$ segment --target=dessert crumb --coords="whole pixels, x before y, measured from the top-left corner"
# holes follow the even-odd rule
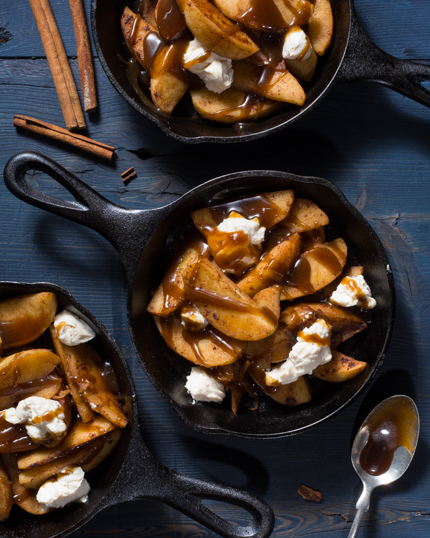
[[[304,485],[300,485],[298,489],[298,493],[307,501],[317,502],[321,502],[322,498],[320,491],[316,490]]]

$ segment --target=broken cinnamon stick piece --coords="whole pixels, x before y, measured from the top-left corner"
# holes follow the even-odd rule
[[[130,168],[121,174],[122,179],[124,183],[128,181],[137,177],[136,171],[135,171],[134,167],[132,167]]]
[[[302,485],[298,487],[298,492],[306,501],[321,502],[322,498],[320,491],[315,490],[307,486],[303,485]]]
[[[93,112],[97,107],[97,102],[95,86],[94,71],[88,32],[83,4],[82,0],[69,0],[72,16],[76,43],[81,85],[83,94],[84,108],[86,112]]]
[[[48,0],[29,0],[42,42],[54,82],[67,128],[69,130],[84,129],[86,125],[77,90],[62,41]]]
[[[114,153],[114,148],[112,147],[79,134],[69,132],[67,129],[26,116],[14,114],[14,125],[45,136],[51,139],[66,143],[105,159],[111,161]]]

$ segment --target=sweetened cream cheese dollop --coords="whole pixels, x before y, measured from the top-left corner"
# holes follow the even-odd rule
[[[372,297],[371,290],[369,286],[362,275],[358,275],[353,277],[344,277],[330,297],[330,302],[334,303],[340,306],[347,307],[358,306],[364,309],[373,309],[377,304],[376,300]]]
[[[217,230],[228,233],[232,233],[242,231],[248,235],[250,244],[254,245],[258,245],[262,243],[264,239],[266,228],[261,226],[258,218],[251,219],[247,219],[239,214],[234,212],[234,216],[230,216],[223,220],[217,227]]]
[[[64,344],[70,346],[75,346],[88,341],[95,337],[94,331],[82,320],[67,310],[64,310],[54,317],[54,327],[60,341]]]
[[[183,60],[185,68],[191,72],[197,74],[203,81],[207,89],[219,94],[231,87],[233,80],[233,73],[232,60],[220,56],[206,49],[197,39],[193,39],[189,44],[185,52]]]
[[[37,501],[42,504],[44,508],[60,508],[72,502],[78,502],[83,503],[87,502],[90,487],[87,481],[84,477],[85,473],[81,467],[68,466],[59,472],[55,479],[51,479],[46,482],[40,487],[36,496]]]
[[[67,428],[63,406],[58,401],[35,396],[31,396],[19,402],[16,408],[10,408],[3,411],[5,420],[12,424],[24,424],[29,437],[34,441],[38,443],[45,443],[63,436]]]
[[[324,320],[320,319],[310,327],[304,329],[298,333],[296,344],[293,347],[286,361],[279,366],[266,373],[266,385],[282,385],[291,383],[295,381],[301,376],[307,374],[311,374],[319,365],[324,364],[330,361],[332,357],[330,341],[331,335],[331,326]]]
[[[193,367],[190,374],[187,377],[187,381],[185,387],[195,401],[215,402],[220,403],[222,402],[225,396],[225,387],[218,381],[208,374],[201,367]]]
[[[306,60],[310,57],[312,50],[312,46],[308,37],[304,31],[298,26],[294,26],[284,34],[283,43],[282,55],[285,59],[302,61]]]

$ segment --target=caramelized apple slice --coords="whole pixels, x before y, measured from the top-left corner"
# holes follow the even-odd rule
[[[208,260],[202,258],[197,265],[195,271],[192,286],[186,289],[186,297],[196,305],[200,312],[210,324],[224,334],[236,339],[247,341],[259,340],[268,336],[276,330],[277,320],[267,309],[262,309],[246,294],[225,275],[221,270]]]
[[[332,350],[332,360],[325,364],[322,364],[315,369],[312,373],[315,377],[327,382],[334,383],[344,382],[355,377],[359,374],[366,368],[367,364],[366,362],[360,361],[345,355],[335,350]]]
[[[313,202],[309,200],[300,198],[295,198],[289,214],[282,223],[283,226],[287,228],[290,233],[303,232],[319,228],[328,224],[329,220],[328,216]]]
[[[342,342],[350,338],[359,332],[367,328],[367,323],[359,317],[348,310],[335,306],[330,303],[309,303],[307,306],[313,310],[316,314],[325,319],[332,325],[332,347],[337,347]]]
[[[69,346],[62,343],[59,339],[54,325],[50,325],[50,332],[54,345],[56,351],[61,360],[62,369],[66,378],[67,382],[69,388],[79,414],[83,422],[90,422],[94,417],[94,412],[86,401],[82,397],[80,393],[73,374],[73,367],[72,362],[73,356],[68,351]]]
[[[254,0],[215,0],[216,5],[227,17],[240,23],[247,27],[265,31],[269,29],[272,31],[278,31],[286,29],[295,24],[299,24],[301,26],[306,23],[312,12],[312,5],[306,0],[290,0],[286,2],[282,0],[273,0],[273,2],[255,2]]]
[[[252,270],[241,280],[237,284],[240,289],[252,297],[259,291],[267,287],[276,283],[280,283],[285,276],[290,270],[298,257],[300,252],[301,240],[299,234],[293,234],[270,250]]]
[[[122,409],[115,392],[108,386],[104,374],[105,366],[99,355],[92,347],[87,344],[80,344],[76,346],[68,346],[64,344],[56,337],[54,328],[50,333],[55,339],[55,348],[61,351],[62,360],[68,365],[64,368],[68,379],[69,387],[75,386],[83,399],[88,403],[92,410],[102,415],[119,428],[123,428],[127,425],[128,421]]]
[[[315,0],[314,11],[308,22],[308,35],[313,48],[317,54],[321,56],[325,53],[331,42],[333,33],[333,15],[330,0]]]
[[[223,57],[236,60],[245,58],[253,54],[259,50],[256,44],[241,30],[239,26],[230,20],[216,7],[207,0],[188,0],[179,2],[179,4],[183,12],[187,26],[191,32],[205,48]]]
[[[19,383],[27,383],[35,380],[39,380],[44,378],[53,371],[55,367],[59,364],[60,359],[57,355],[46,349],[31,349],[16,353],[4,358],[0,362],[0,390],[13,387]]]
[[[318,56],[312,48],[310,56],[305,60],[299,60],[285,59],[285,63],[286,67],[291,73],[295,77],[306,82],[310,82],[312,80],[315,70],[318,58]]]
[[[171,263],[162,282],[157,289],[152,299],[147,308],[149,313],[163,317],[167,317],[176,310],[185,301],[185,292],[184,275],[197,263],[199,256],[198,252],[193,248],[187,248],[184,252],[179,254]]]
[[[244,60],[234,62],[234,72],[233,85],[236,89],[247,92],[251,92],[272,100],[295,104],[301,106],[306,102],[306,95],[302,87],[296,78],[288,70],[276,70],[269,67],[260,67],[252,63]]]
[[[339,238],[335,240],[324,244],[304,253],[290,274],[288,278],[289,283],[283,285],[283,290],[281,296],[281,300],[290,300],[314,293],[326,286],[341,274],[343,268],[346,262],[347,252],[347,247],[343,239]]]
[[[217,94],[205,88],[190,92],[194,108],[204,118],[222,123],[229,124],[242,121],[262,119],[276,112],[282,108],[282,103],[277,102],[255,96],[232,87],[219,94]]]
[[[264,210],[261,220],[261,224],[269,229],[284,219],[290,211],[294,200],[294,191],[290,189],[288,190],[276,191],[246,198],[244,202],[250,202],[250,205],[264,205]],[[206,239],[210,235],[211,231],[220,223],[222,219],[227,217],[229,213],[229,205],[220,204],[212,208],[208,207],[193,211],[191,215],[194,224]],[[247,218],[246,209],[240,211],[240,203],[237,211]],[[271,215],[266,219],[266,214]]]
[[[13,494],[11,485],[9,477],[3,460],[0,455],[0,521],[5,521],[8,517],[11,509],[13,505]]]
[[[1,455],[8,470],[9,477],[11,482],[14,503],[27,512],[34,515],[41,515],[49,512],[49,509],[44,508],[43,505],[38,502],[36,498],[37,491],[30,491],[22,486],[19,482],[19,473],[17,465],[17,454],[9,453]]]
[[[150,70],[151,80],[150,84],[151,96],[155,105],[163,111],[170,114],[188,89],[188,84],[169,69],[167,55],[172,54],[172,47],[177,47],[177,44],[168,45],[163,43],[160,38],[156,29],[126,6],[121,19],[121,27],[128,46],[131,53],[146,70]],[[145,56],[145,42],[150,34],[161,43],[160,47],[154,58],[151,66],[148,65],[149,61]]]
[[[54,460],[39,466],[23,470],[19,474],[19,481],[22,486],[28,489],[38,489],[47,480],[55,475],[65,467],[70,466],[81,466],[85,473],[92,469],[107,457],[116,445],[121,436],[121,432],[117,429],[104,436],[89,442],[63,457]]]
[[[23,295],[4,300],[0,302],[0,328],[2,345],[5,350],[25,345],[37,339],[47,329],[54,319],[57,307],[57,301],[54,293],[50,292],[41,292],[36,294]]]
[[[78,418],[69,430],[69,433],[57,447],[51,448],[43,447],[28,453],[21,454],[18,458],[18,468],[22,470],[46,464],[67,455],[78,447],[106,434],[115,429],[113,424],[102,416],[98,416],[89,423],[84,423]]]
[[[193,363],[204,366],[209,368],[231,364],[241,356],[244,343],[233,339],[214,330],[210,327],[200,331],[187,331],[182,324],[179,316],[174,315],[166,320],[154,315],[155,322],[168,347],[186,359]]]

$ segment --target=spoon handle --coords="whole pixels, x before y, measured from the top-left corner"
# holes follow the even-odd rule
[[[358,530],[363,519],[366,509],[362,508],[359,508],[356,513],[354,520],[347,538],[354,538],[357,536]]]
[[[347,538],[352,538],[356,537],[359,528],[364,516],[368,509],[370,504],[370,498],[373,488],[372,486],[367,483],[363,479],[363,489],[362,493],[357,502],[356,507],[357,511],[352,525],[349,533]]]

